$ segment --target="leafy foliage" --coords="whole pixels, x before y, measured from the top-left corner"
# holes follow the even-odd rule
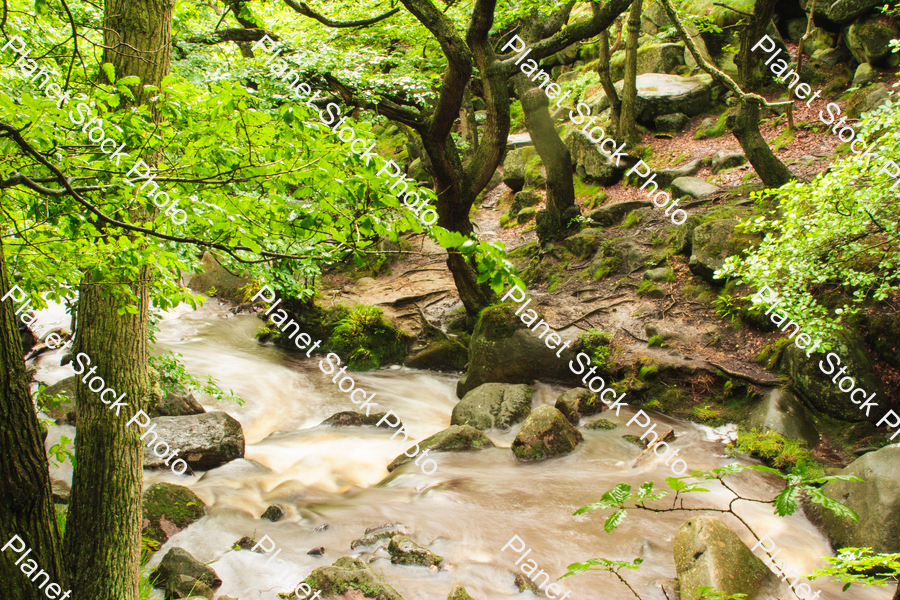
[[[736,448],[739,452],[756,456],[777,468],[781,468],[794,466],[801,462],[808,464],[813,463],[813,458],[808,450],[802,446],[799,440],[786,438],[775,432],[769,431],[763,432],[753,429],[749,431],[742,430],[738,431],[738,443]]]
[[[165,394],[183,389],[208,395],[217,401],[230,401],[242,406],[245,401],[234,394],[232,390],[225,391],[220,388],[216,379],[207,375],[204,382],[189,373],[179,359],[184,357],[180,354],[169,351],[165,354],[149,358],[149,363],[159,374],[161,388]]]
[[[888,553],[874,554],[871,548],[851,548],[842,548],[835,557],[823,557],[829,563],[828,567],[818,569],[807,577],[811,580],[824,576],[833,577],[846,583],[842,591],[847,591],[853,583],[860,583],[864,586],[873,585],[883,586],[900,582],[900,553]]]
[[[329,341],[333,349],[344,357],[351,368],[358,370],[377,369],[385,363],[402,359],[406,350],[406,335],[401,331],[393,327],[384,317],[382,310],[374,306],[358,305],[349,310],[338,322]]]

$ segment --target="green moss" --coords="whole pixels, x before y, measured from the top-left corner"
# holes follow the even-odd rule
[[[652,281],[648,280],[642,280],[638,285],[636,292],[638,296],[644,296],[652,294],[658,290],[663,290]]]
[[[476,331],[480,329],[488,340],[493,340],[506,339],[512,336],[517,330],[526,328],[519,318],[515,315],[516,305],[511,303],[502,303],[485,308],[480,312],[478,322],[476,325]]]
[[[715,409],[711,409],[708,404],[704,406],[694,406],[692,411],[696,419],[702,422],[705,422],[719,417],[721,411]]]
[[[160,522],[163,517],[174,524],[177,528],[181,529],[196,521],[205,515],[205,507],[202,501],[196,494],[186,487],[167,483],[159,483],[151,486],[145,493],[143,497],[143,518],[149,522],[148,527],[144,530],[143,535],[157,542],[163,543],[168,540],[168,536],[160,526]]]
[[[606,419],[600,419],[592,422],[586,426],[586,429],[593,430],[611,430],[616,429],[617,425]]]
[[[280,330],[267,325],[258,329],[255,334],[256,339],[261,342],[266,342],[273,338],[274,334],[280,333]]]
[[[769,465],[781,469],[792,467],[801,461],[811,466],[811,472],[825,474],[821,467],[800,440],[788,439],[775,432],[769,431],[762,433],[755,429],[748,431],[739,429],[736,450],[741,453],[756,456]]]
[[[698,140],[716,138],[725,134],[727,130],[726,122],[728,113],[727,108],[719,117],[716,123],[713,127],[708,129],[700,125],[695,132],[694,139]]]
[[[611,335],[602,331],[595,329],[584,331],[579,337],[581,344],[581,350],[590,356],[592,364],[596,365],[601,372],[614,370],[615,364],[615,349],[610,343],[612,339]]]
[[[664,342],[664,338],[660,336],[653,336],[648,340],[647,347],[651,348],[656,346],[663,347],[665,346]]]
[[[784,350],[792,341],[788,338],[780,338],[773,343],[765,345],[758,355],[754,358],[756,362],[770,370],[776,369]]]
[[[358,305],[349,310],[345,316],[338,320],[329,340],[330,347],[344,358],[351,369],[358,370],[367,370],[376,369],[387,363],[400,363],[407,354],[408,336],[388,322],[380,308],[364,305]]]
[[[628,228],[636,224],[640,221],[640,214],[636,211],[630,211],[625,217],[621,225],[624,228]]]

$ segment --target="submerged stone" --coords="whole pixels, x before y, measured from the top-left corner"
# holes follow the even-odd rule
[[[459,452],[494,447],[493,442],[481,431],[468,425],[450,425],[452,426],[429,437],[419,443],[420,453],[429,448],[432,452]],[[415,459],[415,455],[411,457],[403,453],[396,458],[388,465],[387,470],[391,472],[400,466]]]

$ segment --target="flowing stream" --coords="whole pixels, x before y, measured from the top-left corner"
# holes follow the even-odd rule
[[[443,600],[454,585],[461,582],[475,600],[534,597],[518,593],[512,582],[519,553],[500,549],[516,534],[532,549],[528,556],[555,579],[572,563],[597,556],[620,560],[645,559],[638,571],[623,571],[624,576],[646,600],[665,597],[651,582],[676,575],[672,546],[677,528],[695,513],[652,514],[635,510],[611,535],[604,531],[605,510],[576,517],[571,514],[621,481],[636,487],[647,480],[661,484],[672,472],[661,457],[632,468],[641,450],[620,436],[642,432],[635,426],[623,427],[634,412],[602,415],[621,426],[611,431],[581,430],[585,439],[571,455],[529,464],[518,463],[509,448],[517,430],[488,434],[499,447],[475,452],[431,454],[439,468],[428,476],[411,462],[389,474],[384,467],[408,446],[390,440],[393,429],[318,427],[331,414],[357,408],[318,368],[321,353],[310,358],[255,341],[254,333],[262,323],[256,316],[231,314],[213,299],[196,312],[180,308],[164,316],[156,347],[180,353],[189,371],[196,376],[212,375],[247,401],[243,406],[204,404],[207,410],[225,410],[242,423],[246,439],[246,457],[195,477],[178,477],[167,471],[145,471],[145,486],[162,480],[188,486],[208,504],[207,516],[170,540],[149,564],[155,565],[172,545],[182,547],[214,568],[224,583],[216,592],[243,600],[276,600],[278,592],[289,591],[316,567],[330,565],[341,556],[362,556],[407,600]],[[376,394],[377,411],[393,410],[408,428],[412,440],[419,441],[449,426],[457,376],[393,367],[370,373],[353,373],[359,387]],[[802,574],[824,565],[819,558],[830,552],[826,539],[800,514],[779,519],[767,505],[742,502],[737,509],[760,536],[769,535],[783,550],[778,557]],[[389,523],[403,523],[412,539],[445,558],[444,570],[392,565],[386,551],[350,550],[350,541],[363,537],[366,529]],[[654,414],[659,429],[674,428],[678,439],[673,443],[690,470],[714,468],[735,461],[724,455],[724,443],[706,427]],[[634,599],[630,590],[606,573],[585,573],[557,582],[573,598]],[[810,584],[825,599],[887,600],[893,589],[854,586],[849,594],[841,594],[841,586],[821,579]],[[777,478],[752,471],[731,479],[745,496],[769,499],[777,492]],[[247,534],[258,540],[267,534],[281,551],[276,557],[229,548]],[[71,367],[58,367],[47,354],[38,360],[38,378],[51,383],[72,373]],[[686,505],[725,506],[726,491],[695,495]],[[538,384],[535,405],[554,403],[564,387]],[[268,505],[278,503],[287,510],[276,524],[259,518]],[[725,515],[724,520],[751,546],[756,542],[735,519]],[[76,430],[65,426],[52,428],[47,445]],[[53,477],[72,479],[68,465],[52,469]],[[318,545],[327,549],[321,558],[306,553]]]

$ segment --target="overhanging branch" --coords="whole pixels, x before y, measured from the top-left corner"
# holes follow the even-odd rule
[[[314,11],[304,2],[300,2],[296,0],[284,0],[285,4],[301,15],[311,18],[331,28],[343,28],[362,27],[374,24],[392,16],[400,11],[399,7],[390,10],[382,14],[372,18],[349,21],[334,21]]]

